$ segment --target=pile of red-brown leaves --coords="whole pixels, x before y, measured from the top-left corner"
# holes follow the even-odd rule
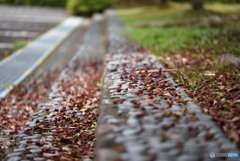
[[[66,76],[58,81],[57,90],[54,95],[63,99],[56,104],[50,101],[50,104],[57,106],[53,111],[51,107],[45,109],[47,112],[50,118],[38,123],[34,128],[25,132],[30,134],[35,133],[39,134],[51,132],[53,137],[52,143],[52,147],[47,148],[43,146],[46,141],[46,137],[43,137],[38,145],[40,147],[42,147],[42,151],[41,155],[45,158],[50,158],[53,160],[72,160],[94,159],[94,149],[96,137],[95,136],[95,132],[97,127],[98,111],[98,105],[100,97],[100,89],[97,85],[101,75],[101,66],[95,63],[90,63],[90,65],[80,67],[81,69],[80,71],[77,66],[76,71],[66,72]]]
[[[44,101],[47,97],[49,92],[50,92],[52,83],[56,78],[59,72],[57,69],[56,71],[52,72],[47,72],[47,74],[43,74],[36,78],[33,78],[25,83],[21,85],[7,96],[7,97],[1,100],[0,101],[0,157],[4,152],[4,151],[8,146],[12,140],[14,135],[18,133],[34,111],[37,109],[38,104]],[[48,74],[51,73],[53,74]]]
[[[216,122],[218,126],[222,128],[226,133],[239,147],[240,145],[240,71],[226,67],[220,70],[216,68],[217,64],[217,58],[213,51],[197,50],[190,49],[186,49],[177,53],[173,53],[165,57],[159,57],[159,59],[166,63],[166,65],[172,68],[176,69],[171,73],[177,83],[184,88],[189,95],[202,107],[205,112],[211,115]]]
[[[100,90],[97,86],[97,83],[100,77],[100,66],[94,63],[92,63],[89,68],[81,69],[85,72],[78,76],[70,75],[68,76],[73,78],[70,80],[62,80],[60,86],[67,94],[64,99],[59,110],[55,112],[55,117],[53,117],[52,122],[57,127],[57,131],[54,134],[53,145],[60,151],[59,160],[78,160],[81,158],[89,158],[93,159],[95,154],[94,155],[95,137],[95,133],[97,125],[98,111],[98,105],[100,97]],[[80,87],[83,90],[79,90]]]

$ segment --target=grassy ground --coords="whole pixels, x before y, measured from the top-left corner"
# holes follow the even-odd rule
[[[230,5],[215,3],[205,5],[206,10],[201,12],[192,12],[189,4],[185,4],[172,3],[166,8],[161,8],[153,6],[116,10],[127,27],[128,31],[127,37],[139,43],[144,47],[151,50],[167,67],[177,69],[171,73],[177,83],[182,86],[195,101],[200,104],[205,112],[213,116],[217,123],[228,135],[234,142],[240,146],[240,74],[238,68],[227,66],[219,62],[219,57],[224,54],[228,53],[240,57],[240,48],[239,44],[240,40],[240,4],[234,4]]]
[[[192,12],[190,5],[186,4],[182,4],[172,3],[169,8],[149,7],[144,7],[129,9],[122,9],[117,11],[120,16],[121,16],[123,21],[127,26],[129,30],[129,38],[140,43],[145,47],[152,49],[154,53],[161,54],[166,54],[167,52],[174,51],[178,49],[183,47],[190,46],[196,48],[203,47],[213,49],[220,51],[224,51],[229,52],[240,55],[240,48],[235,39],[239,39],[240,35],[240,30],[232,31],[233,27],[235,30],[235,24],[229,25],[227,29],[220,27],[210,27],[204,24],[200,27],[195,25],[191,26],[189,25],[183,26],[173,25],[180,22],[195,19],[199,20],[207,16],[216,15],[225,16],[235,14],[240,16],[240,5],[234,5],[218,4],[218,3],[206,5],[207,11],[199,13]],[[225,47],[221,45],[226,43],[225,37],[228,32],[233,35],[238,36],[238,38],[229,38],[227,43],[232,44],[231,48],[225,49]],[[172,27],[167,27],[162,28],[158,27],[145,27],[144,25],[153,23],[158,25],[165,24],[172,24]]]
[[[0,61],[9,56],[14,52],[22,48],[27,45],[28,41],[24,40],[19,40],[21,41],[15,41],[17,42],[13,43],[13,48],[9,50],[10,49],[6,50],[2,50],[2,54],[0,51]]]

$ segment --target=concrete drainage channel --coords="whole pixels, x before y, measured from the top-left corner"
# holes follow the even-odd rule
[[[35,40],[27,44],[28,45],[0,62],[0,77],[2,78],[0,81],[1,86],[0,87],[0,98],[5,97],[11,90],[25,79],[34,71],[58,48],[61,43],[65,41],[80,24],[82,24],[83,20],[79,18],[70,17],[66,20],[56,27],[52,29]]]
[[[94,156],[95,132],[98,113],[97,107],[100,94],[100,89],[96,86],[101,77],[101,72],[105,50],[105,29],[103,16],[97,15],[93,19],[90,27],[85,35],[83,42],[79,50],[59,77],[52,87],[52,91],[49,95],[49,101],[38,106],[39,110],[33,114],[30,120],[26,123],[21,132],[14,137],[14,141],[11,147],[7,151],[5,156],[3,156],[2,160],[45,160],[49,159],[54,160],[84,160],[86,161],[93,160]]]

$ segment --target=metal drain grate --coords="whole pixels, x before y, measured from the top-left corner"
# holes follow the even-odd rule
[[[14,53],[10,56],[0,62],[0,99],[4,97],[12,90],[14,86],[18,85],[21,82],[45,60],[63,41],[82,23],[84,19],[75,17],[70,17],[64,21],[59,25],[41,36],[32,42],[31,42],[25,47]]]

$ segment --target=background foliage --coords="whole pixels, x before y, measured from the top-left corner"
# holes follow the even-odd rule
[[[101,12],[112,5],[112,0],[0,0],[0,4],[16,5],[20,5],[39,6],[58,7],[66,7],[69,12],[70,13],[76,15],[90,15],[93,13],[97,12]]]
[[[90,15],[96,12],[101,12],[107,8],[111,6],[111,0],[68,0],[67,4],[67,8],[70,13],[76,15]]]
[[[7,4],[22,5],[40,6],[58,7],[65,7],[66,3],[67,0],[0,0],[0,3],[3,4]]]
[[[39,6],[60,7],[66,7],[69,12],[70,13],[76,15],[90,15],[96,12],[101,12],[107,8],[108,8],[112,6],[115,8],[127,7],[145,6],[150,5],[160,5],[160,6],[168,4],[168,2],[191,2],[193,3],[201,1],[199,0],[0,0],[0,4],[5,4],[22,5]],[[240,3],[240,0],[203,0],[202,1],[202,2],[206,3],[210,2],[230,3]],[[198,2],[197,5],[198,7]]]

